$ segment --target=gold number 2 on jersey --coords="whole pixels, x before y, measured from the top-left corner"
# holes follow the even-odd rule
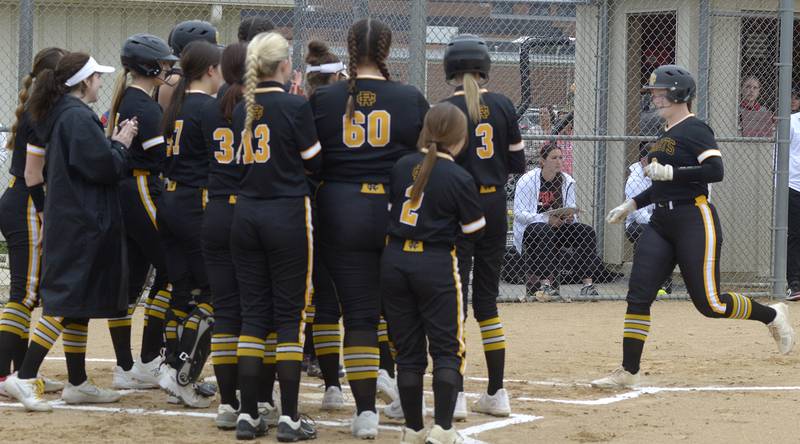
[[[484,159],[490,159],[494,154],[493,129],[492,125],[488,123],[481,123],[475,127],[475,133],[476,137],[480,137],[482,145],[478,147],[476,151],[479,158]]]
[[[232,129],[221,127],[214,130],[213,137],[214,141],[218,143],[220,149],[214,152],[214,156],[217,162],[221,164],[230,164],[234,158],[234,150],[233,145],[234,135]]]
[[[257,140],[257,150],[253,151],[252,138],[244,139],[245,144],[244,149],[244,153],[242,162],[245,164],[260,163],[266,163],[271,157],[269,141],[270,143],[270,128],[265,124],[259,124],[253,131],[255,139]]]
[[[411,197],[411,192],[413,185],[405,189],[405,195],[408,199],[403,204],[401,209],[400,222],[410,226],[416,226],[419,216],[417,212],[421,207],[424,196],[424,191],[420,196],[419,200],[415,202],[412,202]]]
[[[343,115],[343,141],[346,146],[350,148],[359,148],[363,146],[366,140],[372,148],[378,148],[386,146],[389,142],[391,129],[391,116],[386,110],[375,110],[366,115],[360,111],[355,111],[352,118],[348,120],[347,115]]]
[[[174,125],[174,129],[173,136],[169,140],[167,148],[167,156],[176,156],[180,154],[180,140],[182,132],[184,120],[176,120]]]

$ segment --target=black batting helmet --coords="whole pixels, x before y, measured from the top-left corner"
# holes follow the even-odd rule
[[[136,34],[128,38],[123,45],[121,52],[121,60],[122,66],[130,70],[149,77],[154,77],[158,75],[163,71],[160,62],[167,62],[172,64],[179,59],[172,53],[171,49],[164,40],[156,36],[145,34]]]
[[[179,23],[174,27],[169,36],[169,44],[176,56],[180,56],[184,48],[190,43],[197,40],[203,40],[216,45],[218,44],[218,33],[216,28],[209,22],[198,20],[192,20]]]
[[[647,92],[653,89],[667,89],[666,98],[673,103],[684,103],[689,101],[696,95],[696,84],[694,79],[690,73],[683,67],[676,65],[662,65],[655,69],[650,76],[648,83],[642,87],[642,92]]]
[[[476,73],[484,80],[488,80],[491,63],[488,48],[484,40],[475,35],[469,34],[462,34],[453,38],[448,45],[445,51],[444,60],[444,67],[447,81],[453,80],[458,74],[469,73]]]

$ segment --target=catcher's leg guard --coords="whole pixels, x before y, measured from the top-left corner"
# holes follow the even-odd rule
[[[180,385],[185,386],[195,382],[199,376],[210,353],[210,346],[214,321],[212,308],[206,304],[200,304],[192,312],[180,330],[180,344],[177,365],[177,381]]]

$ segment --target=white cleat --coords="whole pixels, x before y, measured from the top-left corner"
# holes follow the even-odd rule
[[[769,306],[776,310],[776,317],[771,323],[767,325],[770,333],[777,344],[780,353],[785,355],[790,353],[795,343],[795,333],[790,323],[788,306],[784,303],[779,303]]]
[[[63,389],[61,400],[68,404],[86,404],[113,403],[119,401],[121,394],[115,390],[103,389],[98,387],[88,380],[77,386],[75,386],[68,382]]]
[[[383,408],[384,415],[391,419],[398,420],[404,420],[404,413],[400,398]],[[424,418],[427,410],[424,395],[422,401],[422,417]]]
[[[438,425],[434,425],[426,437],[426,444],[461,444],[465,441],[463,439],[453,426],[447,430]]]
[[[340,387],[335,386],[331,386],[326,390],[322,400],[321,410],[330,411],[340,410],[344,408],[344,397]]]
[[[165,368],[162,366],[165,358],[158,356],[151,361],[143,364],[140,359],[135,360],[133,366],[130,371],[132,377],[136,380],[142,383],[147,383],[151,385],[150,388],[158,388],[161,375]]]
[[[8,396],[13,398],[22,403],[26,410],[30,411],[47,412],[52,411],[52,407],[43,399],[44,387],[43,380],[34,378],[30,379],[19,379],[16,374],[9,375],[4,384],[4,389]]]
[[[426,440],[427,433],[425,429],[419,431],[415,431],[406,427],[402,427],[401,438],[401,444],[425,444]]]
[[[265,420],[266,424],[270,427],[277,427],[281,413],[281,411],[277,404],[271,404],[268,402],[258,402],[257,404],[259,415]]]
[[[621,366],[616,369],[608,376],[591,382],[592,387],[604,389],[611,389],[628,388],[633,387],[639,384],[639,374],[632,374]]]
[[[223,430],[231,430],[236,428],[239,412],[230,405],[228,404],[220,404],[217,410],[217,414],[215,418],[215,423],[217,428]]]
[[[510,415],[511,411],[509,399],[507,391],[503,388],[498,390],[494,395],[488,395],[487,393],[483,393],[479,399],[473,404],[472,409],[473,411],[499,417],[506,417]]]
[[[459,392],[458,395],[454,411],[453,418],[454,421],[466,421],[468,414],[467,402],[465,397],[464,392]]]
[[[379,418],[377,413],[372,411],[367,410],[358,415],[354,415],[351,425],[351,431],[354,436],[361,439],[375,439],[378,434],[378,428]]]
[[[44,383],[44,393],[53,393],[61,391],[64,387],[64,383],[56,380],[45,377],[41,377]]]
[[[177,381],[177,372],[174,368],[168,367],[162,373],[159,383],[160,387],[166,391],[170,395],[178,398],[183,405],[192,408],[208,408],[211,404],[213,398],[203,396],[197,392],[193,383],[182,387]]]
[[[377,397],[387,404],[389,404],[400,398],[399,397],[398,391],[395,379],[389,376],[388,372],[383,369],[379,369],[376,383]]]
[[[155,385],[140,381],[133,375],[133,368],[128,371],[123,370],[120,366],[116,366],[113,371],[112,388],[120,390],[125,389],[149,389],[158,388],[158,385]]]

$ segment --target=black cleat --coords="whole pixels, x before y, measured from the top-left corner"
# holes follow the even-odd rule
[[[237,440],[252,440],[267,434],[268,427],[264,418],[260,416],[256,419],[252,419],[250,415],[246,413],[243,413],[238,416],[236,427],[236,436]]]
[[[302,415],[296,422],[291,420],[291,418],[287,416],[281,416],[278,423],[277,430],[277,438],[279,442],[293,442],[316,439],[317,435],[316,431],[316,427],[313,421],[309,417]]]

